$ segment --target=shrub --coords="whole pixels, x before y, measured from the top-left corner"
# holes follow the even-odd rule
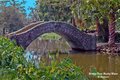
[[[0,36],[0,67],[7,68],[5,67],[9,68],[7,67],[11,68],[15,67],[19,64],[23,64],[24,59],[23,61],[24,58],[23,56],[24,50],[22,48],[17,46],[15,42],[16,41],[11,42],[10,39],[8,39],[4,37]]]
[[[85,76],[80,68],[73,64],[72,60],[69,58],[63,59],[63,60],[59,62],[56,60],[55,59],[51,61],[51,63],[49,64],[43,61],[40,61],[39,67],[36,67],[32,61],[26,61],[25,57],[23,56],[24,52],[24,50],[20,47],[18,47],[14,41],[12,42],[8,39],[4,37],[0,37],[0,79],[3,80],[87,80],[89,79]]]

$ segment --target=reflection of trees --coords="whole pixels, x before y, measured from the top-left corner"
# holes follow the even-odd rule
[[[37,39],[39,38],[35,39],[27,48],[28,51],[35,51],[41,54],[44,53],[53,52],[57,52],[55,51],[60,52],[66,53],[64,52],[68,53],[70,49],[70,45],[69,47],[68,44],[67,44],[65,39],[61,38],[63,39],[51,40]]]
[[[115,61],[116,57],[110,56],[108,57],[109,61],[109,68],[108,66],[109,70],[109,73],[114,72],[112,73],[116,73],[115,69],[116,67],[116,61],[115,63],[116,59]],[[114,77],[114,75],[110,75],[110,79],[113,80],[113,79],[117,79],[116,76],[117,78],[116,74]],[[118,72],[118,71],[117,70],[117,72]]]
[[[109,67],[109,72],[115,72],[115,57],[110,56],[108,57],[109,61],[109,66],[108,69]]]

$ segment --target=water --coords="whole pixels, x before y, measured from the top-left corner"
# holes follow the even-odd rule
[[[103,54],[98,53],[96,54],[95,54],[91,52],[85,52],[87,53],[81,52],[83,53],[75,54],[60,54],[59,57],[61,58],[68,57],[69,55],[70,59],[71,57],[74,63],[82,68],[84,73],[88,75],[90,74],[90,69],[94,67],[94,69],[95,67],[97,71],[103,74],[107,73],[106,74],[109,78],[106,79],[109,80],[107,79],[112,80],[120,80],[120,56],[111,56]],[[112,75],[116,74],[115,75],[115,76]],[[109,73],[111,74],[108,74]],[[112,74],[113,73],[115,74]]]
[[[97,71],[103,75],[99,77],[103,77],[106,80],[120,80],[120,56],[113,56],[97,52],[85,52],[73,53],[75,52],[71,53],[68,53],[69,49],[70,51],[70,47],[64,40],[62,41],[56,41],[58,42],[52,41],[44,41],[42,42],[38,40],[37,40],[32,43],[31,44],[27,49],[27,50],[32,51],[32,50],[36,52],[35,55],[40,56],[38,57],[42,56],[46,59],[47,59],[49,58],[45,56],[47,55],[46,53],[50,51],[55,51],[59,49],[59,51],[64,51],[62,52],[66,54],[59,54],[59,58],[58,56],[57,60],[60,60],[66,57],[70,57],[73,60],[74,64],[81,67],[84,73],[90,77],[90,79],[95,80],[103,80],[100,78],[94,78],[92,77],[90,72],[92,68],[96,68]],[[37,57],[36,59],[38,59]]]

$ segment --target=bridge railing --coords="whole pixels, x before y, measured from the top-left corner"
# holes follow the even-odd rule
[[[41,21],[38,21],[33,23],[32,23],[18,30],[14,32],[12,32],[8,34],[7,34],[4,36],[9,37],[16,34],[16,35],[20,33],[25,32],[25,31],[30,29],[36,25],[37,25],[45,22]]]

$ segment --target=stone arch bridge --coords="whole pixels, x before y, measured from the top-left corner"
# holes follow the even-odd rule
[[[15,32],[13,32],[9,34],[5,35],[8,37],[12,40],[14,40],[12,39],[16,40],[17,44],[21,46],[25,49],[28,47],[31,42],[41,35],[45,33],[53,32],[58,34],[65,38],[66,40],[69,44],[73,50],[96,50],[96,37],[92,35],[87,34],[79,30],[75,27],[67,23],[63,22],[35,22],[37,23],[33,23]]]

